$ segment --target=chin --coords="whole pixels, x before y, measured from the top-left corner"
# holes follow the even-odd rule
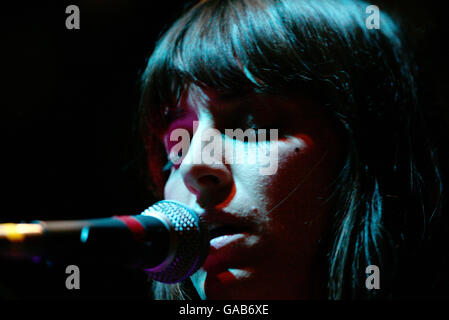
[[[272,279],[260,278],[256,276],[255,272],[248,268],[249,269],[228,269],[224,271],[215,273],[208,273],[205,278],[203,287],[204,289],[205,298],[209,300],[294,300],[300,298],[297,294],[296,289],[294,293],[289,293],[289,290],[280,284]]]

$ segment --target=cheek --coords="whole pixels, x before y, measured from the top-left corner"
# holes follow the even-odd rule
[[[173,187],[173,180],[170,175],[164,187],[164,199],[171,199],[170,197],[173,192],[174,192]]]
[[[175,200],[183,202],[187,202],[185,201],[189,200],[183,197],[187,194],[187,190],[176,172],[172,172],[169,177],[165,185],[164,190],[164,199],[169,200]]]
[[[269,164],[266,157],[263,162],[258,161],[256,165],[240,165],[233,166],[233,171],[235,175],[237,186],[237,190],[244,193],[243,198],[252,199],[263,212],[267,212],[276,207],[288,197],[286,204],[297,206],[300,200],[302,207],[308,198],[312,197],[312,190],[314,193],[321,183],[321,179],[315,171],[319,171],[318,165],[323,152],[316,147],[316,145],[308,135],[299,135],[269,143],[276,143],[277,155],[274,157],[270,157]],[[275,167],[277,169],[269,174],[261,174],[261,169],[269,166]],[[250,160],[251,153],[243,152],[239,154],[245,154],[246,160]],[[258,154],[264,153],[258,150]]]
[[[273,179],[273,196],[278,197],[284,197],[291,192],[295,193],[291,195],[303,205],[310,206],[317,205],[317,197],[323,198],[329,191],[329,187],[336,176],[337,168],[337,156],[338,146],[335,141],[335,136],[326,134],[323,136],[319,135],[313,136],[305,134],[299,134],[279,141],[279,166],[278,173]]]
[[[297,243],[300,238],[302,243],[307,240],[303,235],[308,235],[311,242],[315,241],[325,224],[328,210],[325,205],[330,191],[330,186],[335,176],[335,171],[329,149],[320,147],[309,136],[296,136],[279,142],[279,166],[277,174],[272,176],[270,180],[270,186],[267,190],[267,196],[270,200],[270,211],[271,228],[274,233],[284,238],[290,238],[286,242]]]
[[[292,192],[298,193],[294,188],[301,188],[312,169],[318,157],[315,145],[309,137],[300,137],[296,136],[278,141],[278,167],[277,172],[270,177],[270,181],[271,187],[267,191],[269,197],[275,201],[280,201]]]

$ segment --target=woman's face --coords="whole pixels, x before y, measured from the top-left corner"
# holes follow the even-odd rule
[[[326,235],[330,212],[329,197],[338,168],[340,145],[336,129],[320,105],[304,98],[252,95],[230,99],[192,86],[183,96],[171,118],[171,123],[163,138],[168,153],[175,164],[171,169],[164,191],[165,199],[177,200],[196,210],[208,224],[211,234],[210,253],[203,267],[190,278],[202,299],[300,299],[317,297],[316,287],[328,281],[318,254],[319,245]],[[261,129],[267,129],[266,141],[261,141]],[[248,130],[246,140],[236,129]],[[269,129],[276,129],[270,136]]]

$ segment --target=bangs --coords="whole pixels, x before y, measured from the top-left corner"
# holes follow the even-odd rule
[[[384,19],[382,29],[374,33],[366,29],[364,18],[366,4],[362,2],[344,1],[300,1],[221,0],[223,1],[201,1],[184,14],[163,36],[157,44],[142,78],[143,89],[142,104],[150,113],[147,120],[155,130],[160,130],[164,123],[163,110],[176,106],[182,94],[191,83],[203,88],[208,88],[224,95],[242,95],[249,92],[277,94],[285,94],[291,92],[301,92],[320,97],[322,93],[317,87],[317,80],[326,81],[326,77],[332,78],[347,65],[351,66],[355,58],[360,61],[366,60],[367,66],[372,58],[371,50],[366,50],[366,59],[360,59],[364,51],[352,48],[364,44],[367,48],[374,47],[368,43],[379,41],[380,33],[386,33],[389,40],[396,38],[393,24]]]

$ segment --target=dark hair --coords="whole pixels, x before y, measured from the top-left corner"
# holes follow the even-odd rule
[[[396,22],[382,10],[380,29],[368,29],[365,24],[367,4],[361,1],[265,0],[210,0],[197,3],[175,22],[157,44],[142,78],[141,121],[142,134],[147,148],[152,191],[160,198],[166,178],[162,170],[167,155],[157,137],[164,127],[164,108],[175,106],[182,92],[191,84],[216,90],[223,94],[239,95],[250,92],[286,95],[300,91],[318,99],[342,129],[347,156],[334,189],[335,213],[331,240],[328,249],[328,292],[331,299],[350,298],[422,296],[436,288],[437,277],[416,277],[415,272],[429,272],[420,259],[438,266],[447,261],[447,254],[432,255],[430,249],[442,239],[443,232],[447,230],[447,216],[443,215],[443,184],[439,167],[437,149],[429,133],[418,97],[413,59]],[[373,264],[379,266],[381,271],[381,290],[367,290],[365,286],[365,267]],[[159,287],[155,298],[181,298],[181,286],[174,285],[168,292]]]

